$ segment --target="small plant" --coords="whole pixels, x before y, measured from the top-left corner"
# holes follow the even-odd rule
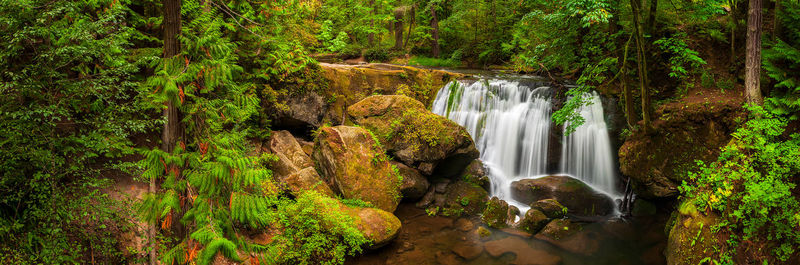
[[[439,211],[439,207],[437,206],[433,207],[430,207],[426,209],[426,212],[428,216],[435,216]]]

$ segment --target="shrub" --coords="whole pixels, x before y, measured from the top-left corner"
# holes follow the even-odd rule
[[[375,61],[384,61],[388,60],[389,56],[389,52],[387,49],[380,47],[374,47],[376,48],[371,48],[366,50],[364,54],[365,60],[372,62]]]

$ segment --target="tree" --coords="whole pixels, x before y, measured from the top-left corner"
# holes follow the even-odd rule
[[[642,114],[644,129],[646,131],[650,125],[651,115],[651,100],[648,85],[649,85],[646,55],[646,41],[644,37],[643,28],[641,22],[642,0],[630,0],[633,20],[634,36],[637,48],[637,65],[639,76],[639,80],[641,92],[641,100]]]
[[[761,51],[762,19],[762,0],[749,0],[747,27],[746,57],[745,72],[745,91],[747,102],[756,105],[761,105],[763,101],[760,88]]]
[[[439,33],[439,25],[436,12],[436,2],[432,1],[429,5],[432,18],[431,17],[432,39],[432,56],[435,58],[439,58],[440,54]]]

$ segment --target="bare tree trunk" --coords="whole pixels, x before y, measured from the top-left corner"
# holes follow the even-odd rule
[[[180,44],[177,37],[181,30],[181,15],[180,17],[181,4],[180,0],[163,0],[163,58],[171,58],[178,54],[180,50]],[[167,119],[162,132],[162,142],[161,149],[167,153],[171,153],[175,146],[180,135],[180,113],[171,100],[167,100],[166,107],[163,111],[163,116]],[[157,223],[152,223],[149,228],[150,248],[149,256],[151,265],[157,264],[158,260],[156,246]],[[156,183],[156,178],[151,178],[149,185],[149,192],[155,194],[157,190]]]
[[[657,14],[658,0],[651,0],[650,5],[649,16],[647,24],[647,29],[646,29],[648,33],[653,34],[655,29],[655,25],[656,19]]]
[[[738,18],[736,6],[736,1],[738,0],[729,0],[729,4],[731,9],[731,19],[732,19],[730,31],[730,63],[734,65],[736,57],[735,48],[735,35],[737,27],[738,22]]]
[[[376,14],[376,9],[375,2],[374,0],[370,0],[369,4],[372,8],[372,16],[374,17]],[[374,33],[370,32],[368,35],[368,42],[369,46],[372,46],[374,41]],[[371,30],[374,30],[375,25],[374,24],[374,19],[372,19],[371,18],[370,23]]]
[[[409,13],[410,20],[407,34],[406,35],[406,39],[403,44],[403,49],[405,49],[409,41],[410,37],[412,33],[413,27],[415,23],[416,11],[416,4],[412,4],[414,5],[411,5],[410,14]]]
[[[775,0],[775,6],[773,12],[773,23],[772,38],[775,42],[778,38],[779,33],[780,35],[780,21],[778,17],[780,12],[780,0]]]
[[[762,0],[749,0],[748,16],[747,23],[746,60],[745,69],[746,73],[745,78],[745,91],[747,102],[754,105],[762,105],[762,98],[760,88],[761,51],[762,19]]]
[[[394,9],[394,16],[395,20],[394,24],[395,38],[395,42],[394,49],[399,50],[403,49],[403,24],[404,14],[407,8],[403,7]]]
[[[646,57],[646,47],[643,30],[641,23],[641,8],[642,4],[641,0],[631,0],[631,8],[632,8],[635,36],[637,48],[637,62],[641,92],[642,114],[644,129],[647,133],[651,122],[651,103],[648,86],[649,84]]]
[[[432,31],[433,42],[432,53],[434,58],[439,58],[440,54],[439,37],[439,31],[438,22],[436,14],[435,7],[432,3],[430,6],[430,10],[432,17],[431,23]]]

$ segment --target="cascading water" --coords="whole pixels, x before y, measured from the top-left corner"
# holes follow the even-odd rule
[[[448,118],[465,127],[475,141],[476,146],[481,153],[481,159],[488,168],[491,182],[491,195],[496,196],[519,208],[524,213],[529,207],[512,199],[510,191],[511,182],[521,179],[539,177],[548,173],[546,168],[548,140],[551,124],[551,112],[550,89],[546,87],[533,88],[517,82],[502,80],[481,80],[476,82],[456,81],[449,83],[439,91],[433,103],[432,112]],[[584,107],[580,111],[587,123],[578,127],[572,135],[564,138],[564,155],[562,159],[562,170],[607,193],[614,194],[615,179],[608,135],[603,117],[603,110],[596,92],[592,98],[592,105]]]
[[[562,143],[561,172],[577,177],[596,188],[613,196],[617,195],[616,179],[610,141],[604,115],[602,103],[596,91],[589,95],[584,95],[590,97],[590,104],[578,109],[585,122],[569,135],[564,134]]]

